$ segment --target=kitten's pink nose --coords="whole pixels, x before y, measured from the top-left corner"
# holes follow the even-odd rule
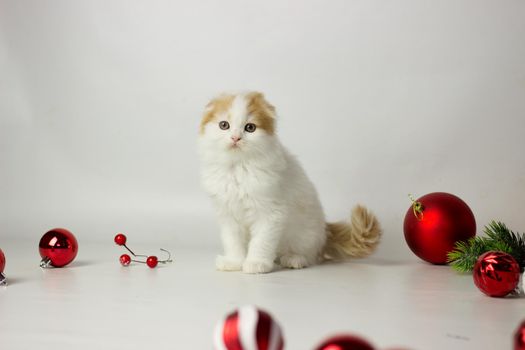
[[[231,140],[232,139],[234,143],[237,143],[240,139],[241,141],[241,137],[239,136],[231,136]]]

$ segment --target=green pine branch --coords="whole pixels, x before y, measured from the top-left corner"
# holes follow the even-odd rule
[[[522,270],[525,268],[525,234],[521,234],[515,233],[509,230],[506,225],[500,222],[492,221],[489,225],[485,226],[484,232],[486,237],[474,237],[467,241],[460,241],[456,243],[454,250],[448,253],[448,261],[455,270],[459,272],[471,272],[479,256],[488,251],[501,251],[512,255],[518,262]]]
[[[508,229],[504,223],[492,221],[489,225],[485,227],[485,233],[490,240],[504,242],[508,244],[511,250],[510,254],[515,258],[522,269],[525,267],[525,234],[516,233]]]

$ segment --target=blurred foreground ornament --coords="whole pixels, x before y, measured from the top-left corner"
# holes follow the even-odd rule
[[[317,350],[374,350],[374,347],[370,343],[363,339],[359,337],[352,335],[339,335],[327,339],[320,345],[315,348]]]
[[[119,260],[122,266],[129,266],[133,262],[146,264],[149,268],[154,268],[160,263],[164,264],[167,263],[171,263],[172,261],[170,252],[166,250],[161,248],[160,250],[168,254],[167,258],[163,260],[158,260],[157,256],[150,256],[146,255],[136,254],[126,245],[127,238],[124,234],[120,233],[114,237],[114,241],[117,245],[122,246],[131,253],[134,258],[145,258],[145,261],[141,260],[132,259],[128,254],[124,254],[119,257]]]
[[[525,350],[525,321],[523,321],[519,326],[516,331],[514,335],[514,350]]]
[[[5,260],[5,256],[1,248],[0,251],[0,285],[7,285],[7,279],[3,273],[4,271],[6,261]]]
[[[39,252],[42,258],[40,263],[40,267],[45,268],[52,266],[55,267],[62,267],[68,264],[74,260],[78,251],[78,244],[74,235],[66,229],[60,228],[56,228],[45,233],[42,237],[39,243]]]
[[[478,259],[474,267],[473,274],[474,283],[482,292],[491,297],[503,297],[517,290],[521,274],[519,265],[511,255],[503,252],[495,251],[490,251],[481,255]]]
[[[281,328],[269,313],[253,306],[243,306],[228,315],[216,325],[214,336],[214,350],[280,350],[284,349],[284,340]]]
[[[428,262],[435,264],[443,264],[447,263],[447,253],[453,250],[457,241],[465,241],[475,236],[476,232],[476,224],[474,216],[471,210],[465,202],[458,197],[448,193],[440,192],[436,192],[425,195],[416,200],[412,199],[413,203],[406,213],[404,221],[404,233],[406,241],[410,249],[420,258]]]

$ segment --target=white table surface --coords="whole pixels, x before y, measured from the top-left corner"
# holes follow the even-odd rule
[[[394,348],[413,349],[511,349],[511,336],[520,321],[525,318],[525,298],[498,299],[486,297],[477,290],[470,275],[458,275],[445,266],[434,266],[412,259],[404,261],[387,258],[383,255],[344,263],[323,265],[295,271],[287,270],[264,275],[250,275],[234,272],[218,272],[214,270],[215,251],[208,248],[203,249],[178,247],[172,251],[176,260],[170,265],[150,269],[143,265],[121,267],[117,259],[124,250],[110,242],[81,242],[78,258],[67,268],[41,270],[38,266],[39,258],[35,242],[26,240],[2,240],[1,246],[7,258],[6,272],[10,285],[0,289],[0,350],[21,349],[212,349],[212,334],[215,323],[229,311],[242,304],[256,304],[272,313],[284,329],[286,350],[311,349],[325,337],[340,332],[350,332],[364,336],[379,349]],[[134,250],[152,253],[151,245],[129,244]]]

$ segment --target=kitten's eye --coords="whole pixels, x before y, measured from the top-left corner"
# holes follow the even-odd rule
[[[229,129],[230,126],[228,122],[226,121],[221,121],[219,124],[220,129],[225,130]]]
[[[252,123],[247,123],[245,126],[245,131],[252,133],[253,132],[256,130],[256,125]]]

